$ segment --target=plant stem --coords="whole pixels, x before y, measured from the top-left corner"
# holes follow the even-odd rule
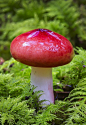
[[[44,68],[36,67],[32,67],[31,78],[31,84],[35,86],[37,86],[35,90],[36,91],[42,90],[43,92],[39,99],[41,100],[45,100],[44,99],[49,101],[44,102],[47,104],[54,103],[54,96],[53,92],[52,77],[52,68]]]

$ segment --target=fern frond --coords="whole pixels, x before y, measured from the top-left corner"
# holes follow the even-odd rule
[[[0,105],[0,115],[1,113],[0,123],[3,125],[7,123],[11,125],[14,125],[15,123],[18,124],[22,124],[20,123],[25,124],[28,125],[26,124],[30,124],[34,123],[33,112],[34,114],[34,109],[29,109],[27,105],[27,101],[22,101],[21,103],[21,98],[17,98],[13,99],[9,97],[8,96],[7,100],[5,99],[1,100]]]
[[[85,120],[86,116],[86,78],[84,78],[80,80],[75,89],[73,89],[67,99],[70,100],[69,107],[67,110],[67,114],[69,115],[68,119],[66,121],[66,125],[70,125],[69,124],[71,125],[74,124],[78,125],[79,124],[85,124],[86,122],[86,118]]]
[[[7,85],[10,81],[12,77],[12,75],[10,74],[0,74],[0,100],[3,96],[4,97],[6,98],[9,94],[9,89]]]
[[[84,125],[86,122],[86,118],[85,120],[86,116],[86,104],[84,104],[84,101],[82,101],[78,103],[75,102],[73,106],[72,104],[73,107],[69,107],[67,111],[69,116],[70,117],[66,120],[65,125],[70,125],[77,124],[75,125],[81,124],[79,125],[83,124]]]
[[[41,113],[43,114],[38,114],[36,117],[37,121],[36,124],[41,125],[39,124],[44,125],[49,125],[48,121],[49,122],[51,122],[56,119],[63,120],[61,118],[57,118],[55,113],[59,111],[61,112],[58,108],[57,105],[52,105],[51,103],[51,105],[47,107],[48,108]],[[62,112],[62,113],[63,113],[64,112]]]

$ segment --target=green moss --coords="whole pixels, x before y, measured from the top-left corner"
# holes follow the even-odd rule
[[[86,53],[84,49],[77,48],[76,51],[77,51],[77,55],[75,55],[74,59],[68,64],[64,66],[53,68],[53,83],[54,91],[56,91],[56,87],[57,83],[58,82],[62,91],[64,91],[62,87],[65,85],[72,85],[73,87],[72,91],[70,92],[69,96],[62,101],[61,100],[57,100],[56,99],[55,104],[51,104],[45,107],[42,107],[42,101],[39,101],[40,93],[40,91],[35,93],[32,91],[36,88],[33,86],[31,86],[30,81],[31,67],[27,66],[16,61],[13,58],[7,61],[2,65],[0,67],[0,125],[20,125],[18,124],[25,125],[53,125],[51,124],[60,125],[70,125],[74,124],[79,125],[83,124],[84,125],[86,122],[86,118],[85,120],[86,114],[86,87],[86,69],[85,64],[86,66],[86,61],[85,57]],[[39,97],[38,95],[39,92]]]

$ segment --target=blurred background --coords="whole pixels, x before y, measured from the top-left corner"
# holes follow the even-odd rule
[[[86,0],[0,0],[0,57],[1,57],[5,60],[7,60],[11,58],[10,51],[10,44],[14,38],[22,33],[38,28],[44,28],[49,29],[58,33],[64,36],[68,39],[70,40],[70,41],[73,45],[75,47],[77,46],[86,49]]]

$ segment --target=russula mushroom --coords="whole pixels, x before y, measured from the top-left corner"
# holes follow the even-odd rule
[[[72,59],[74,55],[74,52],[72,44],[63,36],[50,30],[44,29],[36,29],[22,34],[16,37],[12,42],[10,47],[10,51],[15,60],[16,60],[27,65],[32,66],[31,77],[31,84],[35,86],[36,86],[35,92],[36,91],[42,90],[43,92],[41,96],[40,95],[40,100],[47,100],[46,103],[47,104],[54,103],[53,85],[52,84],[52,67],[55,67],[64,65],[70,62]]]

